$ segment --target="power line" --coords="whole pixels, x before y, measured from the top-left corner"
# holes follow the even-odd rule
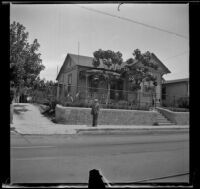
[[[165,59],[161,61],[164,61],[177,57],[182,55],[188,53],[188,51],[185,51],[181,53],[173,56]]]
[[[111,16],[112,17],[119,18],[119,19],[131,22],[137,24],[153,29],[160,31],[165,32],[169,34],[172,34],[177,36],[188,40],[188,37],[181,34],[180,34],[170,31],[154,26],[150,25],[140,22],[133,20],[128,18],[122,17],[115,15],[105,12],[90,8],[78,5],[74,5],[80,7],[87,10],[99,13],[105,15]]]
[[[166,176],[154,178],[141,180],[133,182],[134,183],[138,183],[150,181],[164,179],[170,178],[183,176],[188,175],[189,175],[189,172],[186,173],[178,174],[177,174]]]

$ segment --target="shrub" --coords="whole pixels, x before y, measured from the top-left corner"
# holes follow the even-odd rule
[[[129,101],[121,100],[117,102],[120,104],[125,105],[129,104],[128,103],[128,102]]]
[[[162,106],[165,107],[167,107],[167,103],[166,102],[162,102]]]
[[[182,97],[178,99],[177,104],[178,102],[178,107],[181,108],[189,108],[189,98],[187,97]]]
[[[14,97],[14,89],[10,89],[10,103],[13,101]]]
[[[59,105],[59,101],[55,99],[49,99],[48,103],[45,103],[45,105],[49,106],[48,112],[49,111],[55,112],[55,108],[58,103]]]

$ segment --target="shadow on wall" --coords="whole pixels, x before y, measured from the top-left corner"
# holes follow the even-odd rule
[[[27,105],[20,104],[18,105],[14,105],[14,113],[18,115],[22,113],[23,112],[30,111],[27,109],[26,108]]]

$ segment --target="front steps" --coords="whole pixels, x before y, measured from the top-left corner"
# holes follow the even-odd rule
[[[176,125],[176,124],[167,119],[167,118],[158,111],[155,109],[153,110],[157,112],[157,121],[158,125],[164,126],[169,125]]]

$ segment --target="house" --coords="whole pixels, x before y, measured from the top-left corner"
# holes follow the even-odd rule
[[[169,106],[175,106],[180,98],[190,99],[189,98],[189,78],[182,78],[184,79],[180,79],[164,81],[162,85],[162,101],[164,105]]]
[[[88,99],[98,98],[102,103],[105,102],[108,92],[108,84],[105,80],[95,82],[94,76],[98,70],[109,70],[101,64],[98,68],[94,68],[92,64],[94,58],[85,56],[73,54],[67,54],[63,64],[57,76],[56,80],[58,81],[57,94],[57,99],[68,96],[72,97],[74,100],[77,96],[81,99],[90,100]],[[170,73],[167,67],[157,58],[155,54],[152,53],[151,55],[153,63],[158,65],[158,70],[152,70],[152,74],[157,77],[157,86],[155,86],[150,82],[143,82],[141,86],[141,90],[137,92],[138,93],[130,91],[130,84],[127,78],[121,78],[117,80],[113,80],[113,81],[110,87],[110,92],[109,99],[118,100],[123,100],[131,102],[137,101],[142,105],[152,104],[152,92],[149,88],[153,89],[156,95],[155,99],[157,99],[157,104],[159,105],[161,101],[161,94],[162,78],[164,74]],[[134,62],[134,64],[141,66],[141,62]],[[121,67],[126,66],[124,62]],[[110,70],[114,75],[114,71]]]

